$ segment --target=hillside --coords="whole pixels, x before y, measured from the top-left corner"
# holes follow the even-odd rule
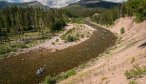
[[[146,26],[146,21],[145,21],[141,23],[135,23],[133,19],[130,17],[124,17],[126,18],[121,18],[116,21],[114,26],[110,29],[111,31],[116,33],[119,38],[116,45],[110,49],[105,52],[105,53],[100,55],[100,57],[97,57],[96,60],[88,62],[87,65],[89,66],[85,68],[77,73],[76,75],[69,78],[59,83],[62,84],[129,84],[145,84],[146,80],[146,75],[144,74],[146,69],[145,67],[146,65],[146,49],[145,45],[146,39],[145,33],[146,35],[146,29],[145,24]],[[125,29],[125,33],[124,34],[120,34],[119,32],[122,27]]]
[[[81,0],[81,1],[74,3],[68,6],[70,6],[77,5],[82,7],[91,8],[113,8],[118,6],[119,4],[120,6],[120,3],[108,2],[109,1],[95,0]]]
[[[4,8],[10,6],[8,5],[12,5],[9,3],[4,1],[0,1],[0,8]]]
[[[38,7],[46,9],[50,9],[48,8],[50,7],[42,5],[40,2],[36,1],[23,3],[11,3],[4,1],[0,1],[0,8],[12,7],[13,6],[22,7],[26,8],[24,7]]]
[[[22,0],[4,0],[0,2],[0,84],[42,84],[145,84],[146,80],[146,8],[146,0],[129,0],[123,4],[122,1],[124,0]],[[13,3],[10,1],[14,1]],[[32,1],[34,2],[27,2]]]

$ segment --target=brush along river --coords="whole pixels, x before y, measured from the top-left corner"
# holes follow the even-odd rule
[[[97,29],[91,36],[87,41],[81,43],[81,44],[74,46],[58,51],[54,52],[50,52],[50,51],[46,49],[42,49],[34,51],[32,51],[29,53],[22,54],[18,56],[12,57],[5,59],[0,60],[0,84],[35,84],[44,80],[47,75],[51,75],[60,73],[68,70],[78,66],[79,65],[90,60],[91,58],[95,58],[96,57],[101,53],[105,51],[105,49],[106,49],[114,45],[116,41],[116,37],[114,34],[107,30],[102,28],[100,28],[92,24],[88,23],[88,25],[92,26],[93,28],[97,28]],[[36,71],[41,67],[43,67],[45,68],[45,72],[39,76],[36,75]]]

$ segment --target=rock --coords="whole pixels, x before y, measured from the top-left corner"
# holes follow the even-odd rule
[[[25,59],[21,59],[21,61],[25,61]]]

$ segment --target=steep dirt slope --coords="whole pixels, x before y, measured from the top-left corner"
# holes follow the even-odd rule
[[[110,29],[112,32],[116,33],[119,38],[116,45],[104,53],[99,57],[98,57],[96,61],[93,62],[92,66],[90,66],[77,73],[77,74],[65,80],[60,82],[60,84],[127,84],[132,80],[136,81],[139,84],[145,84],[146,82],[146,75],[141,76],[143,77],[132,79],[127,79],[124,73],[128,70],[132,69],[136,66],[137,66],[141,67],[146,66],[146,21],[145,21],[141,23],[135,23],[133,19],[130,17],[124,17],[126,18],[121,18],[116,21],[114,26]],[[124,28],[126,32],[124,34],[120,34],[120,30],[122,27]]]

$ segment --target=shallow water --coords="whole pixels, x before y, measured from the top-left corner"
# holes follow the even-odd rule
[[[11,57],[7,59],[0,60],[0,84],[35,84],[44,80],[47,75],[51,75],[60,73],[61,72],[66,71],[72,68],[76,67],[81,64],[88,61],[92,58],[93,58],[97,57],[100,53],[104,52],[106,48],[107,48],[114,45],[116,40],[116,36],[109,31],[101,28],[97,28],[97,29],[90,38],[90,39],[78,45],[62,50],[54,52],[50,52],[49,50],[43,49],[35,51],[31,51],[30,53],[20,55],[15,57]],[[45,72],[40,76],[36,76],[35,73],[38,68],[40,68],[41,67],[45,67]],[[94,27],[96,27],[95,25]],[[22,60],[23,59],[25,60]]]

